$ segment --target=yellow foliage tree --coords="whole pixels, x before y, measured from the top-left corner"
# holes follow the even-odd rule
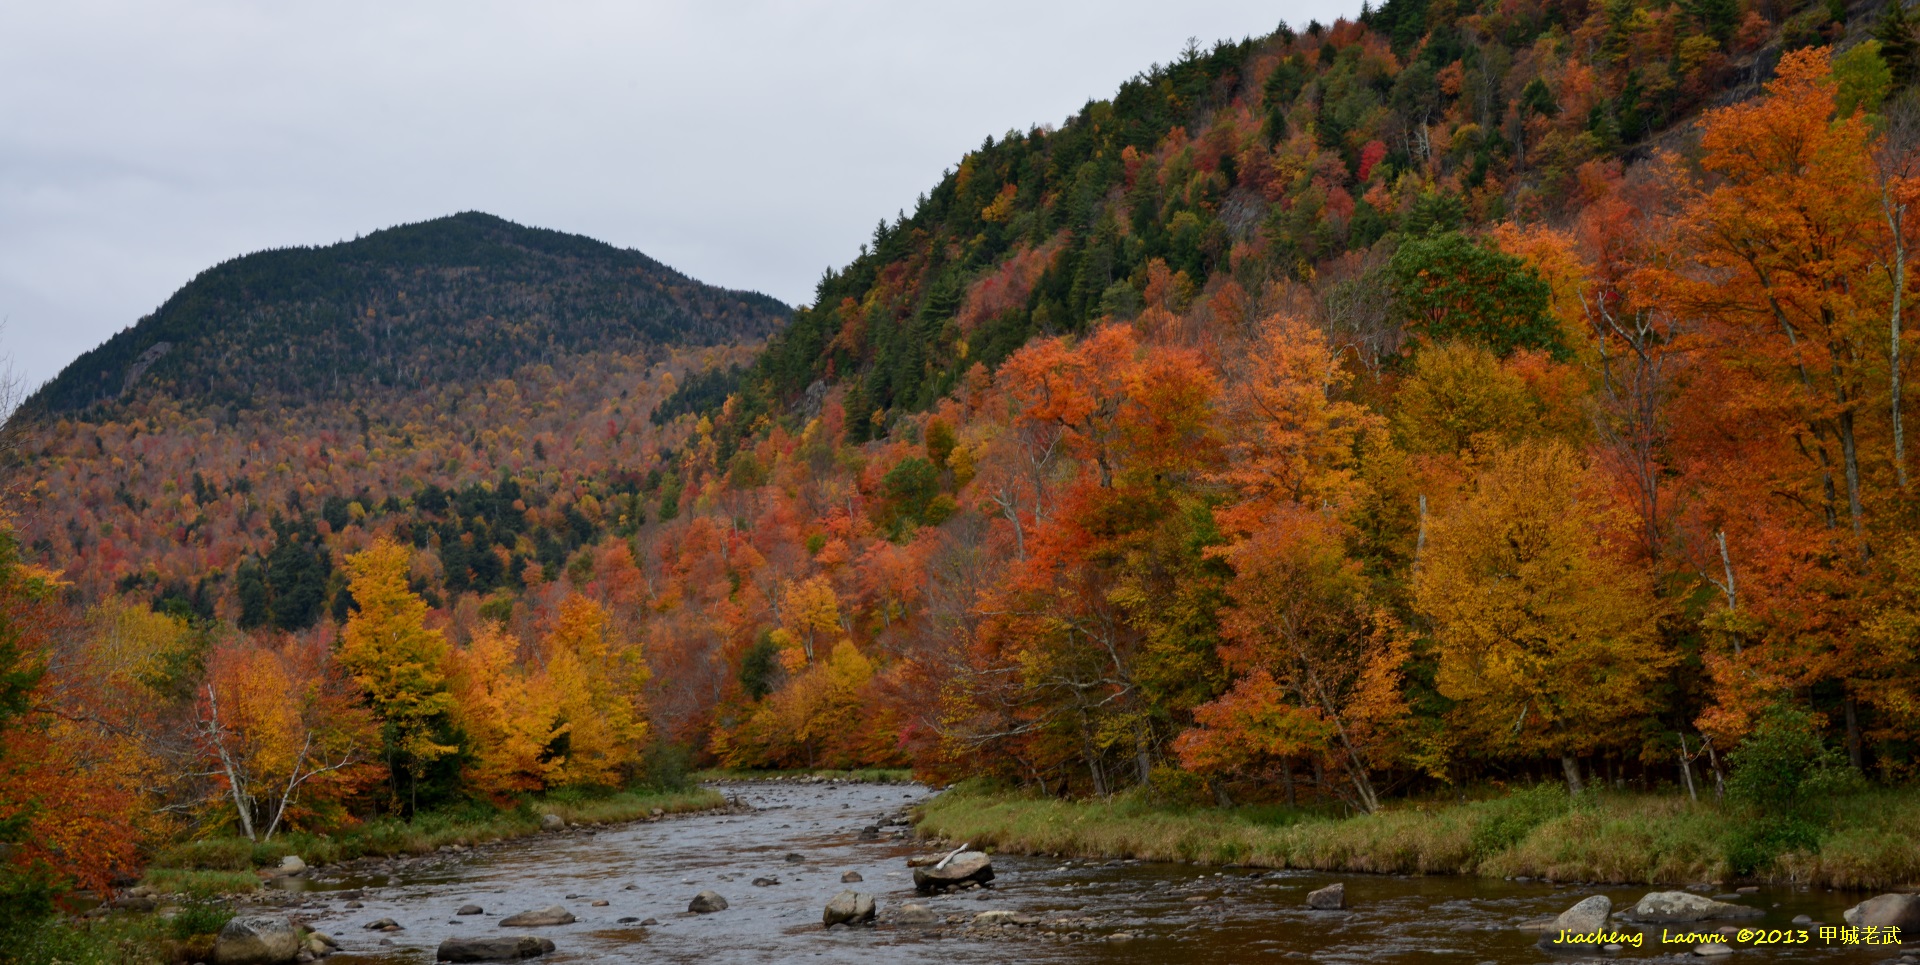
[[[551,687],[544,678],[530,680],[516,662],[517,642],[491,621],[483,622],[466,648],[453,654],[452,690],[457,700],[456,718],[472,743],[472,759],[465,772],[469,785],[496,797],[545,788],[547,771],[542,759],[556,737],[558,712]]]
[[[1487,349],[1464,341],[1426,348],[1415,361],[1415,369],[1397,394],[1393,425],[1400,443],[1411,452],[1451,455],[1470,450],[1480,440],[1511,442],[1529,434],[1538,424],[1539,410],[1524,381]]]
[[[600,604],[576,593],[563,600],[556,624],[544,642],[545,664],[543,685],[550,688],[557,723],[552,734],[565,748],[546,764],[547,783],[604,786],[614,785],[637,765],[647,733],[642,692],[650,673],[637,647],[610,647],[607,638],[608,614]]]
[[[822,574],[803,581],[788,580],[785,585],[785,599],[782,608],[782,622],[787,638],[801,647],[809,664],[815,660],[818,643],[841,631],[838,597],[829,579]]]
[[[337,657],[363,691],[381,723],[386,760],[395,777],[394,798],[399,799],[398,775],[408,774],[410,806],[417,803],[418,785],[428,766],[457,749],[437,738],[454,706],[442,669],[448,663],[448,648],[442,632],[426,628],[427,605],[407,585],[409,554],[407,548],[384,536],[363,551],[346,558],[350,593],[359,610],[347,620]]]
[[[1577,756],[1630,740],[1634,724],[1661,706],[1654,687],[1674,657],[1662,646],[1656,625],[1663,611],[1646,576],[1609,554],[1605,534],[1613,515],[1601,500],[1602,486],[1575,452],[1560,442],[1531,442],[1494,452],[1469,496],[1433,525],[1431,540],[1415,578],[1415,607],[1431,624],[1438,647],[1437,689],[1456,703],[1451,720],[1457,740],[1495,753],[1559,755],[1571,789],[1581,788]]]

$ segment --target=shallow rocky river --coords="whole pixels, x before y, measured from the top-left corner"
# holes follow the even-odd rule
[[[343,944],[332,964],[386,965],[429,962],[445,937],[532,933],[553,940],[558,951],[538,961],[555,963],[972,962],[1159,963],[1288,961],[1498,964],[1553,962],[1516,923],[1558,913],[1587,894],[1608,894],[1618,909],[1630,906],[1648,889],[1568,887],[1475,879],[1276,873],[1186,865],[996,856],[993,886],[927,899],[916,898],[904,858],[923,850],[884,822],[929,793],[916,785],[734,783],[719,788],[755,810],[695,815],[594,830],[577,829],[352,875],[328,868],[293,911]],[[1796,914],[1833,924],[1864,895],[1770,889],[1740,899],[1767,912],[1765,918],[1736,923],[1750,928],[1786,928]],[[1810,946],[1738,947],[1727,961],[1880,962],[1898,959],[1901,948],[1823,945],[1816,934]],[[873,893],[881,906],[878,926],[822,930],[821,908],[844,887]],[[1660,946],[1661,927],[1653,926],[1641,948],[1625,948],[1612,959],[1707,962],[1686,945]],[[500,917],[559,904],[580,919],[565,926],[502,929]],[[1334,881],[1345,881],[1348,911],[1308,911],[1305,894]],[[893,925],[890,915],[912,899],[924,901],[943,922],[929,926]],[[722,912],[697,915],[685,910],[694,894],[715,891],[730,903]],[[1021,924],[970,926],[973,916],[990,909],[1017,912]],[[364,925],[391,918],[400,931],[368,931]],[[483,915],[455,915],[466,904],[482,906]],[[843,886],[845,872],[859,873],[862,883]],[[1712,929],[1719,922],[1666,928]]]

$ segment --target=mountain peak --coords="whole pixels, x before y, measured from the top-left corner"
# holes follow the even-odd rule
[[[29,410],[58,413],[160,393],[203,404],[293,403],[384,388],[507,376],[526,363],[552,362],[582,351],[622,351],[663,344],[715,344],[765,337],[783,324],[791,309],[768,296],[707,286],[643,254],[583,236],[526,226],[483,212],[471,211],[388,228],[330,245],[266,250],[231,259],[201,273],[150,314],[75,361],[27,400]]]

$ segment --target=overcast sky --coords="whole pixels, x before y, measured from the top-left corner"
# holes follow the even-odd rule
[[[879,220],[907,207],[983,136],[1060,120],[1152,63],[1172,60],[1190,36],[1206,44],[1356,12],[1341,0],[1087,0],[581,2],[567,1],[96,2],[0,3],[0,350],[31,389],[74,357],[149,312],[202,268],[260,248],[335,242],[387,226],[473,209],[638,249],[701,280],[805,303],[824,267],[846,263]]]

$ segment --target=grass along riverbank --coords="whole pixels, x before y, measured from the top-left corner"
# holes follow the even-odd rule
[[[444,845],[475,845],[539,833],[541,816],[555,813],[571,824],[610,824],[646,818],[656,809],[668,814],[708,810],[725,805],[725,796],[715,790],[698,787],[678,790],[631,790],[605,794],[559,793],[526,799],[512,809],[500,809],[480,802],[417,814],[411,822],[384,816],[332,834],[288,833],[260,843],[235,836],[181,842],[158,852],[142,882],[160,893],[196,895],[228,894],[252,890],[260,884],[255,869],[277,866],[285,855],[296,855],[310,865],[323,865],[368,856],[418,855],[432,852]]]
[[[963,784],[922,806],[920,833],[1003,851],[1372,873],[1519,875],[1563,881],[1664,884],[1733,880],[1743,847],[1750,853],[1752,823],[1744,814],[1710,802],[1693,803],[1683,797],[1603,792],[1572,799],[1557,786],[1540,786],[1469,803],[1404,802],[1371,816],[1335,818],[1295,809],[1256,806],[1227,809],[1162,805],[1123,795],[1109,801],[1066,801]],[[1879,788],[1832,800],[1830,824],[1813,848],[1785,850],[1747,878],[1837,887],[1888,889],[1920,882],[1920,791]]]

